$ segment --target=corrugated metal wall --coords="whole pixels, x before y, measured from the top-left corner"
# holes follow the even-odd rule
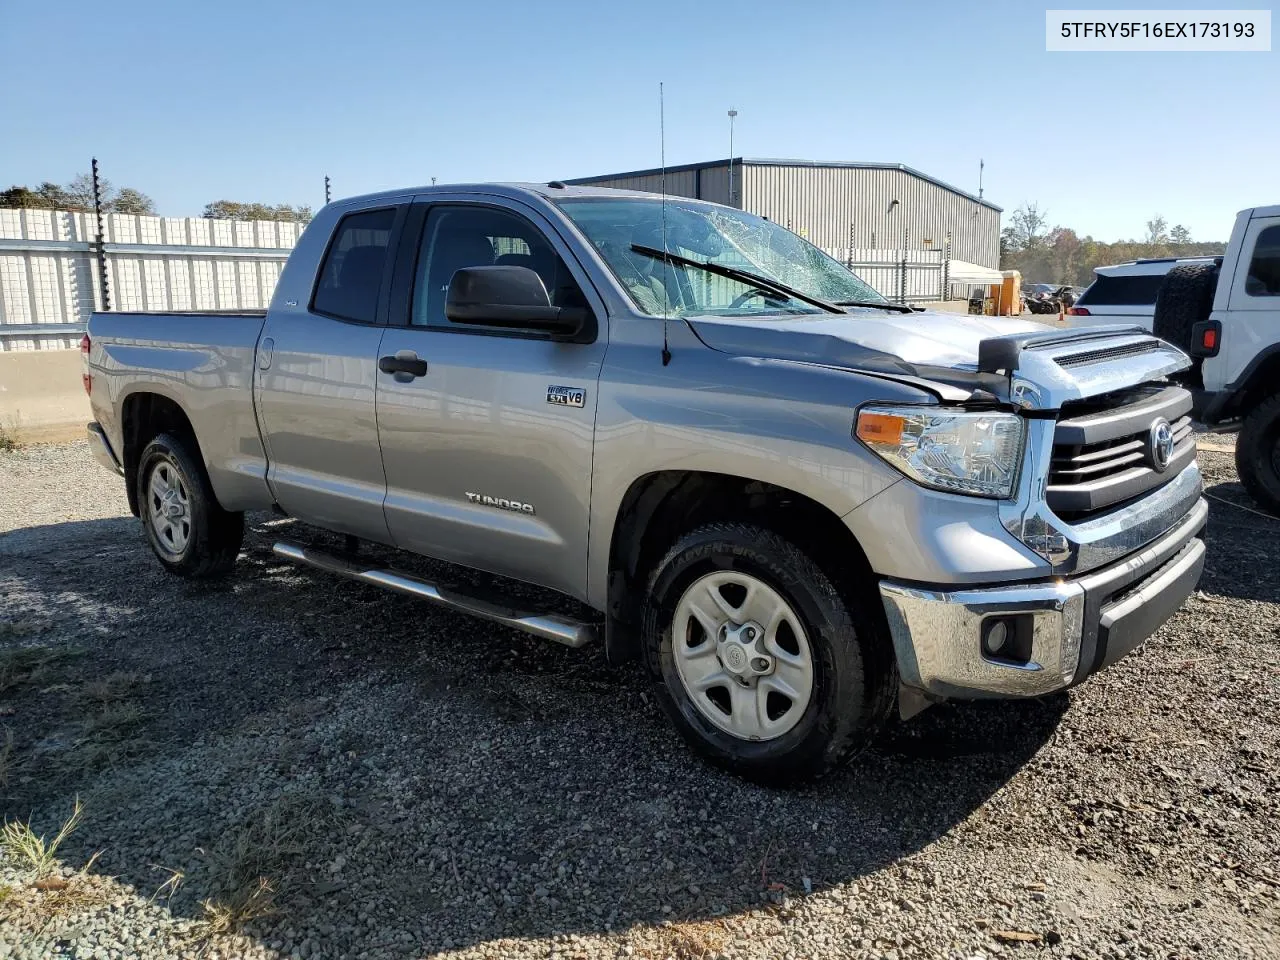
[[[304,229],[303,223],[169,218],[114,214],[104,217],[105,245],[112,309],[123,310],[254,309],[267,307],[285,259]],[[96,232],[92,214],[30,209],[0,209],[0,350],[61,349],[75,347],[82,326],[99,303],[98,262],[89,242]],[[72,329],[64,335],[55,328],[60,324]]]
[[[728,182],[728,164],[722,163],[694,169],[684,168],[668,170],[665,176],[665,186],[667,195],[702,199],[729,205]],[[577,179],[569,182],[576,184],[659,193],[662,188],[662,173],[653,171],[648,171],[635,175]],[[734,193],[741,198],[740,167],[735,164],[734,171],[735,186]]]
[[[873,247],[892,249],[902,249],[905,229],[908,249],[942,249],[948,230],[952,235],[952,256],[993,268],[999,263],[1000,212],[903,170],[859,167],[775,165],[747,162],[741,167],[744,208],[790,228],[814,244],[828,250],[850,247],[851,233],[854,247]]]

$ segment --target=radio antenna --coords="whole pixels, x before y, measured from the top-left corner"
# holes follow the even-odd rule
[[[667,254],[667,232],[665,174],[665,120],[664,85],[660,81],[659,88],[660,110],[660,176],[662,244],[663,254]],[[672,357],[668,343],[668,319],[670,311],[670,298],[665,280],[662,284],[664,301],[663,310],[663,338],[662,363],[665,368],[670,362]],[[671,270],[670,264],[665,259],[661,262],[669,275]]]

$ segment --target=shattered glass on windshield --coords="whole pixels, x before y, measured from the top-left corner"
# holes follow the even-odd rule
[[[708,204],[668,199],[665,204],[658,198],[565,198],[559,205],[592,243],[643,312],[659,316],[755,316],[763,314],[809,314],[821,312],[820,308],[789,295],[716,274],[695,266],[663,262],[633,248],[637,246],[673,253],[691,260],[745,271],[821,300],[883,302],[883,297],[839,263],[784,227],[744,212]]]

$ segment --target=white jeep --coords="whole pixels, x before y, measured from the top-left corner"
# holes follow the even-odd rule
[[[1235,456],[1240,479],[1252,497],[1267,510],[1280,516],[1280,205],[1246,209],[1238,214],[1225,255],[1217,261],[1181,263],[1169,271],[1157,297],[1153,323],[1154,334],[1188,351],[1196,360],[1188,385],[1196,392],[1196,414],[1201,421],[1212,426],[1240,427]]]

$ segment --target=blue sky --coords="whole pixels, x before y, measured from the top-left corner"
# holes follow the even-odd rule
[[[1056,222],[1107,240],[1139,236],[1152,213],[1188,226],[1196,239],[1226,239],[1236,209],[1280,200],[1280,54],[1045,53],[1044,6],[1028,3],[860,2],[617,3],[564,0],[413,3],[408,0],[353,0],[61,3],[0,0],[7,43],[0,76],[6,95],[1,184],[70,180],[96,153],[112,182],[143,189],[167,216],[197,215],[211,199],[321,204],[326,172],[339,196],[430,181],[547,180],[658,165],[658,81],[665,82],[669,164],[726,156],[729,106],[739,109],[734,152],[745,156],[904,162],[965,189],[977,190],[979,157],[986,159],[985,196],[1011,211],[1024,201],[1038,201]]]

